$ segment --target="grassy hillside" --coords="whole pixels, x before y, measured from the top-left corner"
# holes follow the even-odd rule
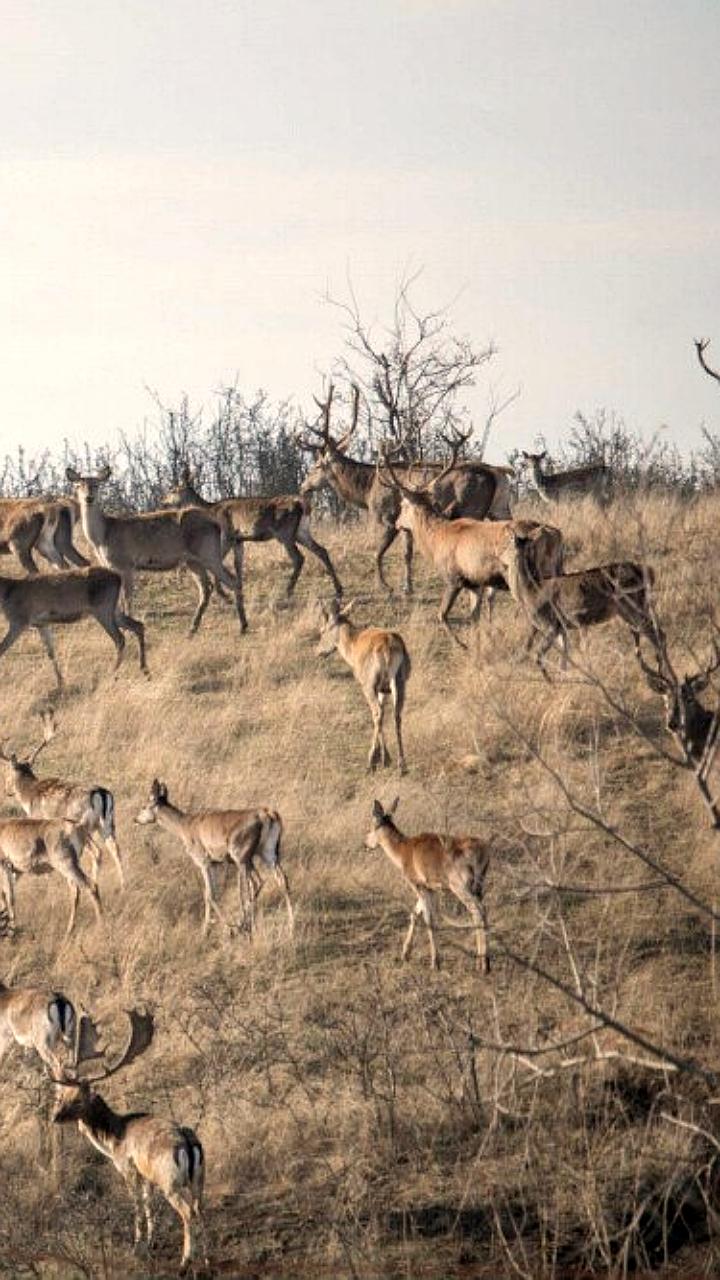
[[[198,637],[187,638],[194,588],[171,577],[143,582],[138,609],[148,626],[150,682],[140,675],[133,646],[116,681],[110,678],[112,647],[97,627],[83,623],[57,636],[69,690],[58,706],[59,732],[37,769],[112,787],[129,882],[121,894],[109,864],[101,872],[105,926],[82,904],[75,936],[63,946],[67,893],[53,876],[19,881],[17,938],[0,941],[0,971],[17,983],[48,982],[110,1020],[140,1001],[155,1009],[158,1033],[148,1054],[106,1087],[114,1106],[159,1111],[198,1128],[208,1162],[207,1237],[213,1272],[236,1276],[561,1276],[639,1268],[669,1275],[717,1274],[712,1218],[716,1150],[695,1128],[713,1123],[708,1089],[690,1073],[659,1069],[658,1057],[588,1014],[539,969],[654,1045],[713,1070],[718,1066],[718,979],[709,907],[718,902],[720,837],[711,831],[692,780],[656,749],[672,749],[658,696],[650,692],[634,664],[630,635],[619,622],[595,630],[574,654],[611,694],[576,669],[549,684],[518,654],[528,626],[507,596],[461,650],[434,621],[441,584],[422,568],[413,600],[377,594],[366,529],[321,530],[361,620],[401,630],[413,659],[405,720],[409,776],[365,773],[371,718],[342,660],[315,657],[319,620],[314,601],[328,583],[309,556],[293,608],[273,608],[287,573],[282,552],[261,546],[246,555],[249,634],[241,639],[231,610],[213,601]],[[38,1110],[51,1101],[35,1062],[15,1049],[2,1061],[0,1271],[14,1275],[69,1276],[168,1275],[180,1253],[180,1226],[164,1209],[154,1258],[133,1261],[131,1205],[116,1173],[74,1129],[62,1134],[55,1167]],[[720,571],[720,498],[685,507],[654,497],[599,513],[588,503],[561,513],[574,567],[645,553],[655,569],[657,607],[680,665],[706,655]],[[297,909],[294,935],[275,887],[263,890],[255,940],[214,927],[203,940],[201,880],[180,847],[157,828],[132,825],[156,775],[181,807],[274,805],[285,820],[284,861]],[[398,795],[401,830],[485,833],[495,849],[487,893],[493,970],[479,977],[464,916],[445,901],[440,973],[430,973],[426,937],[419,930],[411,963],[398,962],[412,896],[381,852],[363,848],[373,799]],[[0,665],[0,736],[22,750],[33,743],[54,678],[36,637],[25,637]],[[701,902],[697,907],[594,822],[574,811],[562,789],[647,853]],[[395,581],[401,581],[399,550],[386,561]],[[226,878],[227,908],[234,909],[235,883]]]

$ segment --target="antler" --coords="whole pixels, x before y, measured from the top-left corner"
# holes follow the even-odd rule
[[[472,425],[469,430],[465,433],[460,432],[456,427],[451,438],[442,433],[440,438],[447,444],[451,451],[450,461],[442,468],[439,474],[432,479],[431,486],[438,484],[451,471],[457,466],[459,452],[473,434]]]
[[[340,439],[334,440],[330,433],[330,418],[332,403],[334,395],[334,384],[330,383],[327,396],[324,401],[315,396],[313,398],[321,413],[320,428],[307,423],[307,427],[321,442],[320,446],[299,436],[301,446],[315,452],[318,448],[331,445],[338,451],[343,452],[346,448],[356,429],[359,415],[360,399],[360,390],[357,384],[352,385],[352,405],[351,424],[349,428]]]
[[[706,686],[711,676],[720,666],[720,647],[716,638],[713,638],[712,644],[713,650],[713,655],[704,669],[693,676],[688,678],[688,683],[694,692],[701,692]]]
[[[695,346],[699,362],[703,370],[711,377],[720,383],[720,373],[712,369],[705,360],[704,353],[707,348],[710,344],[710,339],[695,339]]]
[[[100,1027],[89,1015],[83,1014],[79,1020],[74,1057],[74,1069],[53,1078],[57,1084],[68,1085],[92,1084],[108,1078],[131,1063],[149,1047],[154,1033],[154,1019],[150,1013],[133,1009],[126,1012],[131,1026],[129,1035],[123,1050],[118,1058],[104,1067],[101,1071],[91,1074],[82,1073],[81,1069],[84,1063],[106,1057],[104,1051],[99,1048]]]
[[[57,732],[57,725],[55,719],[54,710],[51,708],[46,708],[41,714],[41,719],[43,727],[43,740],[33,749],[26,762],[31,768],[38,756],[55,736]]]

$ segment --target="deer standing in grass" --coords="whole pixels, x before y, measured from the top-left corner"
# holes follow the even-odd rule
[[[316,401],[321,411],[321,427],[308,427],[315,437],[314,441],[304,438],[301,446],[314,454],[315,462],[301,486],[300,495],[309,495],[328,483],[344,501],[366,509],[379,539],[375,558],[378,581],[385,590],[391,590],[382,570],[384,556],[401,530],[405,540],[405,592],[412,593],[413,540],[411,532],[397,524],[401,498],[390,484],[383,468],[350,458],[346,450],[357,426],[359,410],[359,389],[353,388],[352,426],[339,440],[330,434],[330,418],[334,389],[331,384],[325,402]],[[510,515],[509,496],[511,469],[469,461],[457,463],[450,469],[434,463],[411,464],[396,468],[408,482],[427,483],[432,491],[433,499],[446,515],[504,519]],[[455,438],[458,445],[466,444],[469,433]]]
[[[566,498],[578,498],[588,495],[593,497],[599,504],[605,504],[609,500],[612,477],[611,469],[601,462],[570,470],[552,473],[543,471],[542,465],[547,456],[546,450],[534,455],[521,450],[522,460],[531,477],[534,488],[543,501],[550,504]]]
[[[44,987],[10,988],[0,982],[0,1058],[6,1053],[13,1040],[23,1047],[33,1049],[50,1069],[56,1072],[74,1060],[79,1023],[73,1004],[62,994]]]
[[[121,888],[124,888],[124,871],[115,830],[115,806],[112,792],[101,786],[90,787],[55,777],[38,779],[34,771],[34,765],[39,755],[54,738],[57,728],[53,710],[42,712],[43,738],[26,759],[21,761],[14,753],[7,754],[0,746],[0,760],[5,762],[8,794],[13,796],[29,818],[60,818],[82,825],[87,834],[87,847],[93,859],[92,881],[97,884],[102,854],[100,840],[114,861]]]
[[[717,775],[718,765],[717,754],[718,710],[712,711],[703,705],[698,696],[706,689],[712,676],[720,667],[720,645],[713,639],[713,654],[705,667],[693,675],[687,674],[680,680],[670,660],[664,636],[659,632],[654,645],[657,669],[653,669],[638,652],[639,663],[650,687],[662,696],[665,704],[667,730],[676,738],[683,751],[688,765],[692,765],[701,776],[708,776],[712,770]]]
[[[111,516],[104,513],[98,502],[98,490],[112,475],[110,466],[105,466],[96,476],[82,476],[72,468],[67,469],[67,477],[73,484],[80,510],[83,532],[102,563],[120,574],[127,609],[131,608],[134,577],[137,570],[164,572],[185,565],[195,580],[198,590],[198,602],[191,626],[191,635],[197,631],[209,602],[211,591],[209,574],[233,591],[241,631],[246,630],[247,623],[236,580],[225,567],[222,560],[221,532],[217,522],[196,508],[179,511],[167,510],[128,516]]]
[[[25,874],[33,876],[56,872],[67,882],[71,898],[71,907],[65,938],[69,937],[74,928],[80,893],[85,893],[92,901],[98,921],[102,920],[102,910],[98,888],[87,877],[79,862],[88,836],[87,828],[82,824],[68,822],[60,819],[4,818],[0,820],[0,887],[11,930],[15,930],[16,920],[15,913],[14,878]]]
[[[80,567],[87,567],[88,562],[75,548],[72,541],[72,531],[74,520],[73,504],[67,499],[34,498],[0,498],[0,554],[14,553],[27,573],[33,575],[39,572],[32,552],[37,553],[56,568],[61,569],[70,564]]]
[[[554,577],[538,582],[528,566],[529,540],[516,532],[503,553],[511,594],[527,613],[532,625],[526,645],[526,653],[531,651],[537,639],[542,638],[536,659],[547,679],[544,657],[556,641],[560,641],[563,653],[563,670],[567,665],[569,629],[584,629],[618,617],[631,628],[636,653],[640,654],[640,638],[643,634],[653,643],[656,633],[649,605],[648,590],[653,580],[652,570],[633,562],[616,562]]]
[[[489,961],[487,947],[487,923],[483,900],[484,884],[490,861],[490,852],[487,842],[472,836],[441,836],[435,833],[425,833],[406,837],[392,820],[398,804],[397,798],[387,811],[378,801],[374,800],[371,826],[366,838],[367,848],[381,848],[411,886],[417,897],[402,951],[403,960],[409,959],[419,916],[423,918],[427,927],[432,969],[438,969],[439,961],[435,939],[433,897],[434,892],[445,889],[452,893],[466,909],[473,920],[477,952],[477,963],[483,973],[489,973]]]
[[[284,895],[291,929],[293,925],[293,911],[287,877],[280,862],[283,825],[279,813],[266,807],[238,810],[208,810],[184,812],[169,801],[167,786],[156,779],[152,783],[149,801],[138,813],[134,821],[141,825],[156,823],[182,841],[187,853],[199,870],[204,887],[204,919],[203,932],[207,933],[213,911],[222,922],[226,923],[215,898],[212,876],[213,867],[228,861],[236,867],[239,914],[252,934],[255,904],[263,883],[255,864],[259,862],[272,872]]]
[[[399,633],[380,628],[355,626],[348,618],[355,601],[341,608],[336,600],[328,606],[321,602],[324,623],[316,653],[320,656],[328,656],[336,650],[352,670],[369,706],[373,723],[373,734],[367,767],[373,771],[378,764],[386,768],[392,761],[384,738],[383,723],[387,698],[392,695],[400,774],[407,772],[402,735],[402,720],[407,684],[411,670],[411,660],[403,640]]]
[[[83,570],[72,570],[24,579],[0,578],[0,611],[7,621],[8,629],[0,645],[0,656],[6,653],[22,634],[30,627],[37,629],[54,670],[58,687],[63,688],[63,678],[57,661],[50,626],[57,624],[74,623],[86,618],[94,618],[112,639],[117,655],[115,669],[119,667],[124,655],[125,643],[124,631],[130,631],[137,636],[141,669],[147,674],[145,651],[145,634],[143,624],[120,609],[119,602],[121,583],[120,576],[111,570],[94,566]]]
[[[181,1220],[183,1231],[181,1273],[188,1269],[194,1254],[194,1222],[201,1217],[205,1169],[204,1153],[200,1140],[192,1129],[144,1112],[118,1113],[91,1087],[128,1066],[146,1050],[151,1042],[154,1029],[152,1016],[132,1010],[130,1014],[130,1033],[124,1049],[118,1059],[92,1074],[82,1071],[88,1060],[100,1057],[96,1050],[96,1029],[90,1021],[90,1054],[80,1045],[75,1069],[53,1072],[51,1077],[58,1087],[58,1099],[53,1115],[54,1122],[59,1124],[76,1122],[83,1136],[112,1163],[123,1178],[133,1199],[136,1247],[142,1244],[144,1235],[149,1247],[153,1237],[152,1191],[156,1187]]]

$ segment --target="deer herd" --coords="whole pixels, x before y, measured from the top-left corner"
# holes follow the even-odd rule
[[[382,447],[374,463],[356,460],[347,452],[358,424],[359,392],[353,389],[350,427],[337,437],[331,433],[332,386],[302,443],[314,459],[299,494],[272,498],[240,497],[211,502],[202,498],[187,465],[158,510],[140,514],[108,514],[102,497],[111,468],[86,476],[69,467],[70,498],[0,500],[0,553],[15,553],[26,577],[0,577],[0,609],[7,622],[1,657],[29,627],[38,631],[62,688],[51,628],[91,617],[110,635],[120,664],[128,631],[137,639],[141,671],[147,673],[144,624],[132,615],[134,576],[187,568],[199,593],[190,633],[200,627],[212,592],[231,593],[241,634],[248,629],[243,593],[244,543],[280,541],[293,565],[286,591],[291,596],[303,567],[302,546],[319,560],[333,587],[333,598],[324,602],[317,656],[339,655],[350,668],[373,717],[368,769],[387,768],[392,761],[383,730],[387,702],[391,701],[399,772],[408,771],[402,725],[412,658],[399,632],[355,623],[331,558],[310,530],[311,494],[329,484],[345,502],[366,509],[376,540],[375,563],[378,582],[389,591],[383,557],[399,534],[404,541],[405,591],[411,593],[414,549],[427,561],[444,584],[438,619],[457,643],[467,647],[450,624],[450,611],[462,590],[475,597],[470,621],[479,620],[484,595],[506,590],[528,622],[527,653],[537,645],[537,663],[548,680],[547,655],[558,644],[567,665],[570,633],[616,618],[628,625],[647,682],[665,698],[668,728],[682,721],[688,728],[688,754],[700,759],[717,724],[697,697],[720,662],[718,647],[706,672],[680,682],[673,673],[651,605],[652,571],[634,561],[620,561],[567,572],[562,530],[547,521],[513,518],[510,508],[511,469],[460,458],[470,434],[448,438],[449,456],[439,463],[406,461],[396,447]],[[137,1059],[152,1043],[155,1022],[147,1011],[131,1009],[126,1045],[113,1060],[99,1046],[99,1024],[61,993],[39,987],[0,987],[0,1056],[14,1042],[37,1053],[56,1091],[53,1122],[76,1123],[86,1139],[115,1165],[135,1200],[135,1244],[152,1242],[151,1189],[156,1188],[180,1217],[183,1231],[182,1270],[193,1260],[204,1178],[203,1147],[192,1129],[143,1113],[119,1114],[93,1088]],[[107,853],[122,890],[125,880],[112,792],[98,782],[37,776],[36,761],[57,735],[55,712],[42,713],[42,739],[23,759],[6,739],[0,746],[7,792],[25,816],[0,817],[0,889],[6,933],[17,930],[14,883],[18,877],[52,873],[65,879],[71,897],[66,937],[70,937],[82,898],[103,921],[98,872]],[[291,931],[295,914],[282,859],[283,820],[272,807],[185,811],[170,799],[167,785],[156,777],[134,821],[141,826],[156,824],[178,841],[199,872],[203,895],[203,933],[216,921],[222,928],[254,934],[256,903],[266,876],[272,876],[284,897]],[[434,924],[434,894],[444,890],[455,896],[470,916],[480,972],[489,973],[488,929],[483,896],[490,860],[490,842],[470,835],[403,834],[393,820],[397,801],[387,809],[375,799],[365,845],[384,851],[416,898],[401,956],[409,958],[419,918],[427,928],[432,968],[439,964]],[[589,495],[602,505],[611,497],[611,474],[601,465],[553,475],[543,470],[544,454],[520,455],[541,500],[559,514],[564,496]],[[230,921],[217,900],[213,871],[222,862],[235,867],[238,918]],[[642,639],[649,641],[659,663],[655,670],[642,657]],[[81,528],[93,565],[72,543],[76,530]],[[45,558],[54,571],[40,574],[33,553]]]

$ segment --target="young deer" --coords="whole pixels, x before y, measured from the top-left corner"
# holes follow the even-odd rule
[[[193,1129],[142,1112],[122,1113],[114,1111],[92,1085],[106,1079],[128,1065],[147,1049],[152,1039],[154,1028],[152,1016],[132,1010],[129,1014],[131,1028],[125,1048],[118,1059],[92,1075],[82,1072],[83,1065],[93,1057],[100,1057],[96,1050],[97,1028],[86,1018],[91,1052],[86,1054],[84,1044],[80,1044],[75,1070],[54,1071],[51,1077],[58,1086],[58,1099],[53,1116],[55,1124],[77,1122],[81,1133],[98,1150],[111,1161],[124,1180],[133,1199],[136,1247],[142,1243],[144,1215],[146,1244],[151,1245],[154,1225],[151,1200],[153,1188],[157,1188],[181,1220],[183,1229],[183,1248],[180,1266],[182,1273],[188,1268],[194,1253],[193,1222],[201,1216],[205,1166],[203,1148]]]
[[[119,608],[121,581],[118,574],[106,568],[90,567],[23,579],[0,578],[0,611],[7,619],[8,629],[0,645],[1,658],[25,631],[31,627],[37,630],[53,666],[59,688],[63,687],[63,677],[57,662],[50,626],[57,624],[70,624],[92,616],[111,638],[116,648],[116,671],[123,659],[125,646],[124,630],[133,632],[138,640],[141,670],[147,674],[144,625]]]
[[[87,846],[93,860],[92,875],[93,883],[97,884],[102,852],[99,839],[113,858],[121,888],[124,888],[124,870],[116,837],[114,816],[115,810],[113,793],[102,786],[91,787],[54,777],[38,779],[33,768],[38,756],[56,734],[57,729],[53,711],[47,710],[42,713],[44,737],[42,741],[35,747],[27,759],[21,760],[12,752],[8,756],[0,746],[0,760],[5,762],[8,794],[13,796],[29,818],[60,818],[82,825],[87,834]]]
[[[79,1023],[73,1004],[62,994],[43,987],[9,988],[0,982],[0,1058],[6,1053],[13,1040],[25,1048],[32,1048],[47,1066],[57,1072],[74,1060]]]
[[[280,863],[281,854],[282,820],[276,811],[265,807],[240,810],[208,810],[186,813],[169,801],[167,786],[156,779],[152,783],[149,802],[136,816],[135,822],[141,825],[157,823],[181,840],[187,853],[200,871],[204,890],[204,934],[208,930],[212,910],[225,923],[215,898],[212,877],[213,866],[225,862],[232,862],[236,866],[239,912],[251,933],[254,925],[254,906],[263,884],[255,863],[257,859],[273,873],[284,895],[291,929],[293,925],[293,911],[287,877]]]
[[[503,555],[507,567],[509,587],[514,598],[528,613],[532,626],[526,645],[526,653],[531,651],[537,638],[543,636],[536,660],[547,677],[543,658],[558,638],[563,649],[563,669],[567,667],[568,629],[583,629],[619,617],[631,628],[636,653],[640,652],[640,634],[653,641],[656,632],[649,608],[648,588],[653,582],[652,570],[633,562],[616,562],[537,581],[527,565],[528,539],[515,534]]]
[[[478,965],[483,973],[489,973],[489,961],[487,951],[487,923],[483,900],[484,883],[490,860],[490,851],[486,842],[473,836],[443,836],[433,833],[406,836],[400,832],[392,818],[399,802],[398,797],[387,811],[376,799],[373,806],[371,827],[366,837],[366,846],[373,849],[380,847],[410,885],[417,897],[402,951],[403,960],[409,959],[418,918],[422,916],[427,925],[432,969],[437,969],[439,965],[433,922],[433,892],[446,888],[459,900],[469,913],[474,923]]]
[[[65,938],[69,937],[73,930],[81,890],[91,898],[99,922],[103,916],[98,889],[86,876],[80,864],[80,859],[87,837],[87,829],[82,825],[57,819],[45,820],[27,818],[13,819],[0,819],[0,889],[5,905],[11,930],[15,929],[14,878],[23,874],[40,875],[55,871],[64,878],[70,890],[71,908]]]
[[[352,670],[369,706],[373,722],[373,733],[367,768],[374,770],[379,762],[382,767],[386,767],[392,762],[382,730],[387,697],[392,694],[400,774],[407,772],[402,735],[402,719],[407,683],[411,670],[411,660],[402,637],[396,632],[380,628],[355,626],[348,620],[354,601],[342,608],[334,601],[328,606],[321,602],[324,623],[316,652],[318,656],[328,656],[336,650]]]

